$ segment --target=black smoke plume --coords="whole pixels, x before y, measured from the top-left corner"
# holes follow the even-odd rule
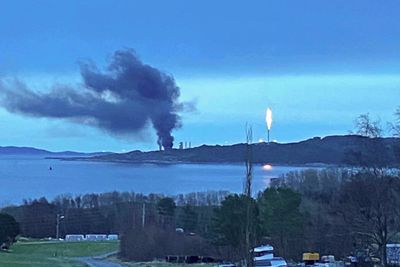
[[[122,135],[129,135],[134,134],[144,129],[150,121],[158,136],[158,144],[167,149],[172,148],[174,139],[171,133],[173,129],[181,126],[179,112],[183,111],[185,103],[179,102],[180,90],[176,84],[173,77],[149,65],[142,63],[132,50],[118,50],[113,55],[105,71],[99,70],[94,63],[86,62],[80,64],[83,85],[74,87],[54,85],[49,92],[37,92],[30,89],[22,82],[16,80],[12,83],[0,82],[0,93],[2,104],[8,111],[30,116],[67,119],[71,121],[93,126],[103,129],[113,134]]]

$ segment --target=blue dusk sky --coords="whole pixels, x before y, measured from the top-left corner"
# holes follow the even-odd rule
[[[253,124],[254,140],[266,138],[265,109],[270,106],[273,111],[272,139],[282,142],[298,141],[316,136],[347,134],[353,127],[353,121],[359,114],[368,113],[375,119],[379,119],[384,123],[394,120],[394,113],[400,102],[400,1],[344,0],[317,0],[211,1],[151,1],[73,1],[2,1],[0,12],[0,81],[18,79],[35,91],[46,93],[54,84],[76,86],[83,83],[78,62],[89,59],[102,68],[106,65],[115,50],[133,48],[143,62],[173,76],[181,91],[180,101],[194,101],[197,110],[181,112],[182,127],[173,131],[176,146],[179,141],[190,141],[195,146],[203,144],[230,144],[245,141],[245,123]],[[57,151],[65,150],[122,152],[137,149],[148,150],[157,149],[156,134],[151,127],[130,137],[112,135],[103,130],[61,119],[30,117],[8,111],[0,106],[0,145],[31,146]]]

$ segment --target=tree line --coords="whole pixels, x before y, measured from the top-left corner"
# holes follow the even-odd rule
[[[158,216],[157,209],[158,202],[166,197],[161,194],[151,194],[147,195],[131,192],[109,192],[111,193],[92,194],[88,194],[76,196],[66,195],[58,196],[54,200],[50,201],[44,198],[23,201],[22,205],[4,207],[0,211],[13,216],[19,224],[20,234],[27,237],[38,238],[56,237],[56,226],[57,214],[64,216],[63,220],[60,223],[60,236],[64,236],[67,234],[89,234],[102,233],[107,234],[122,233],[125,229],[142,223],[143,204],[145,204],[146,211],[145,218],[147,222],[151,222]],[[201,207],[202,213],[206,213],[208,207],[215,206],[219,204],[229,192],[223,191],[210,191],[197,193],[181,194],[171,197],[181,210],[185,210],[185,206],[196,207]],[[183,224],[186,226],[193,223],[187,221]]]

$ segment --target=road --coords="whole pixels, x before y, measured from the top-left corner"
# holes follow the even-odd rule
[[[77,260],[91,267],[123,267],[121,264],[115,263],[108,260],[107,261],[107,257],[118,254],[116,253],[118,252],[112,252],[100,256],[92,257],[81,257],[77,258]]]
[[[123,267],[123,266],[117,263],[111,262],[105,259],[98,259],[90,257],[82,257],[77,259],[79,260],[79,261],[91,267]]]

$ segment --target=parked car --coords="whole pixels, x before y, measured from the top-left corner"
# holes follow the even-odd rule
[[[219,267],[235,267],[237,266],[233,263],[222,263],[217,266]]]

